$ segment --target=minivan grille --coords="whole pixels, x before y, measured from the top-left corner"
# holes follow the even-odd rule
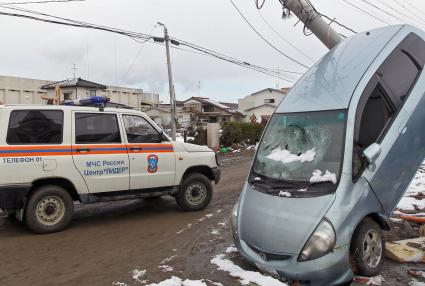
[[[273,261],[271,260],[278,261],[287,260],[291,258],[291,255],[277,254],[275,253],[265,252],[251,245],[247,244],[250,248],[260,256],[263,260],[268,261]]]

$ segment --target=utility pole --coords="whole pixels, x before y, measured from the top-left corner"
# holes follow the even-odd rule
[[[331,49],[342,41],[341,36],[328,24],[327,24],[311,5],[304,0],[282,0],[287,8],[300,19],[312,33],[316,35],[323,44],[330,49]]]
[[[158,21],[158,25],[162,26],[164,29],[164,39],[166,48],[167,64],[168,70],[169,88],[170,98],[171,118],[171,122],[172,140],[175,141],[176,139],[176,122],[175,97],[172,73],[170,54],[170,49],[169,44],[170,40],[167,27],[163,24],[159,22]]]

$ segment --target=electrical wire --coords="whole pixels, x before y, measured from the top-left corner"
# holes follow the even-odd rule
[[[35,1],[17,2],[12,2],[2,3],[0,2],[1,5],[16,5],[33,4],[40,4],[57,3],[75,2],[84,2],[87,0],[48,0],[44,1]]]
[[[33,13],[38,15],[42,15],[46,17],[51,17],[57,20],[55,20],[37,17],[29,15],[4,12],[0,11],[0,15],[23,18],[31,20],[39,21],[54,24],[76,27],[93,29],[108,32],[120,34],[126,36],[139,43],[144,43],[157,37],[150,35],[103,26],[95,25],[90,23],[63,18],[35,11],[2,5],[0,7],[17,10],[25,10],[29,13]],[[280,75],[284,72],[296,74],[300,75],[301,73],[293,71],[282,71],[279,73],[272,69],[252,64],[245,61],[238,60],[191,43],[182,41],[189,48],[199,51],[200,54],[211,56],[221,60],[229,62],[245,68],[257,71],[275,78],[278,77],[289,82],[295,82],[290,78]],[[181,49],[181,48],[170,46],[175,49]],[[65,19],[60,22],[59,19]]]
[[[424,22],[421,20],[418,21],[418,20],[400,11],[396,9],[384,2],[380,0],[375,0],[391,10],[405,17],[410,20],[415,22],[421,25],[424,25]]]
[[[416,10],[424,16],[425,16],[425,12],[412,4],[408,1],[406,0],[401,0],[412,8],[410,9],[412,9]]]
[[[290,56],[285,53],[279,49],[264,37],[248,20],[241,11],[236,5],[233,1],[234,0],[229,0],[238,13],[257,35],[271,47],[279,53],[291,61],[303,67],[308,69],[310,67],[297,60]]]
[[[385,24],[390,25],[391,25],[390,23],[377,17],[377,16],[358,6],[346,0],[340,0],[354,8],[370,16],[376,20],[377,20]]]
[[[260,9],[258,9],[258,13],[261,18],[268,27],[281,39],[286,43],[295,49],[305,57],[311,61],[314,62],[316,61],[314,60],[300,49],[294,44],[293,44],[279,33],[266,19],[262,14],[260,11]]]
[[[412,15],[417,19],[418,19],[422,21],[422,17],[414,12],[405,5],[404,4],[397,0],[392,0],[405,10]]]
[[[395,19],[402,22],[404,22],[406,21],[401,18],[397,16],[396,16],[389,12],[383,9],[377,5],[372,3],[367,0],[359,0],[378,10]]]

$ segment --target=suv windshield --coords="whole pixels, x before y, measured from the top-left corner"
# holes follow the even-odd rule
[[[299,193],[305,192],[305,194],[316,191],[321,193],[335,191],[341,170],[346,118],[346,112],[342,110],[286,114],[275,114],[272,118],[259,145],[257,153],[249,180],[253,186],[262,186],[258,190],[273,194],[290,197],[294,195],[303,196]]]

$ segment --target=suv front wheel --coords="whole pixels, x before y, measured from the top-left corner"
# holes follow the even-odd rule
[[[176,200],[179,206],[185,211],[196,211],[204,209],[210,202],[212,198],[213,189],[210,181],[205,175],[197,173],[189,175],[185,177],[180,187],[180,189],[176,197]]]
[[[59,186],[53,185],[46,185],[38,188],[31,195],[27,203],[25,211],[25,225],[33,231],[40,234],[56,232],[63,230],[68,225],[72,219],[73,213],[73,201],[70,195],[66,190]]]

